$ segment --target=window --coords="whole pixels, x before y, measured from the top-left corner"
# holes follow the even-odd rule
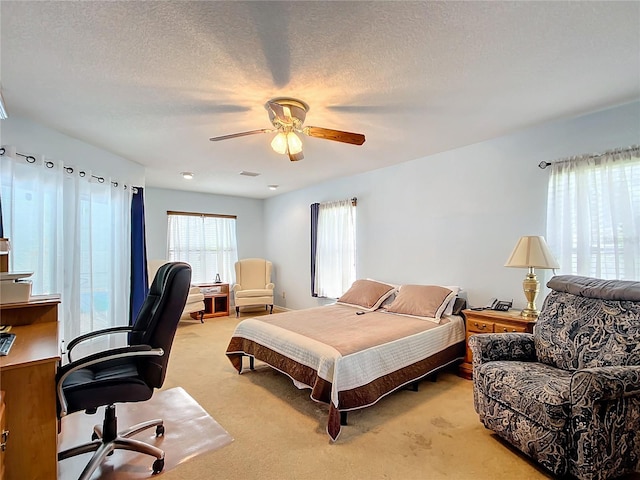
[[[62,301],[58,312],[62,339],[68,341],[82,334],[104,328],[128,324],[129,317],[131,218],[131,188],[117,181],[93,175],[79,168],[64,166],[62,162],[21,154],[11,147],[1,147],[0,154],[2,213],[4,232],[11,241],[11,270],[32,272],[32,294],[60,293]],[[79,357],[97,350],[125,344],[125,337],[111,335],[82,343],[74,353]]]
[[[347,200],[317,204],[311,205],[312,215],[312,244],[311,248],[312,296],[338,298],[349,288],[356,278],[356,198]]]
[[[236,216],[231,216],[195,213],[168,212],[168,260],[173,261],[182,261],[190,264],[192,269],[192,283],[211,283],[215,280],[216,274],[220,275],[222,281],[233,284],[235,277],[234,264],[238,260],[236,234]]]
[[[640,148],[634,147],[629,149],[613,151],[598,155],[575,157],[556,162],[552,166],[548,195],[547,238],[551,249],[557,257],[563,273],[610,279],[640,280]]]

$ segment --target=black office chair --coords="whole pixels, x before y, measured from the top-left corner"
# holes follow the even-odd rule
[[[83,409],[93,414],[99,406],[106,406],[103,427],[95,426],[92,441],[58,453],[58,461],[88,452],[95,452],[80,476],[79,480],[88,480],[102,461],[116,449],[132,450],[154,456],[153,472],[158,473],[164,469],[164,452],[158,448],[130,437],[148,428],[156,426],[156,437],[164,434],[163,420],[157,419],[139,424],[118,433],[114,403],[144,401],[150,399],[155,389],[161,387],[165,377],[170,351],[180,317],[184,308],[190,287],[191,269],[187,263],[174,262],[163,265],[157,272],[147,296],[133,326],[115,327],[85,334],[71,341],[68,346],[70,363],[60,368],[57,377],[57,389],[60,417]],[[128,346],[99,352],[71,362],[71,350],[81,342],[101,335],[112,334],[117,332],[128,332]]]

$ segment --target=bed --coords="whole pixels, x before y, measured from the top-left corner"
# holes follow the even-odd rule
[[[341,414],[344,423],[346,412],[370,406],[393,391],[413,383],[463,358],[465,351],[465,331],[463,317],[454,314],[461,309],[461,298],[454,312],[455,295],[447,294],[447,306],[452,306],[449,313],[442,307],[437,318],[390,311],[389,306],[397,303],[404,286],[398,290],[392,286],[398,297],[385,308],[382,301],[364,301],[359,297],[357,303],[350,303],[346,293],[336,304],[296,311],[291,311],[243,320],[237,325],[225,353],[237,371],[242,374],[243,357],[255,358],[290,377],[298,388],[310,388],[312,400],[330,404],[326,431],[333,441],[337,440],[341,429]]]

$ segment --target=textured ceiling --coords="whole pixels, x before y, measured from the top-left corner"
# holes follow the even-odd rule
[[[375,169],[481,141],[550,120],[575,116],[640,98],[640,2],[513,2],[379,2],[197,2],[9,1],[1,1],[1,88],[9,114],[27,118],[146,166],[146,185],[160,187],[262,198],[337,177]],[[213,143],[208,137],[270,127],[265,101],[276,96],[294,96],[310,104],[306,124],[366,134],[366,143],[361,147],[303,136],[305,160],[293,163],[270,150],[270,133]],[[178,175],[183,170],[195,171],[195,179],[188,183]],[[258,177],[238,176],[241,169],[261,173]],[[277,192],[268,191],[267,184],[281,185]]]

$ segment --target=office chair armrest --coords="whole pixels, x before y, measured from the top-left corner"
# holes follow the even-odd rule
[[[71,353],[72,349],[80,343],[87,340],[100,336],[116,333],[131,332],[132,330],[132,326],[116,326],[87,333],[79,336],[73,339],[68,343],[67,348],[67,353],[69,362],[72,362]]]
[[[93,354],[63,366],[59,369],[56,388],[60,405],[60,416],[65,416],[67,413],[67,401],[62,387],[65,379],[72,373],[80,369],[88,367],[96,364],[124,358],[151,356],[163,356],[165,351],[161,348],[152,349],[150,345],[136,345],[113,349]]]

